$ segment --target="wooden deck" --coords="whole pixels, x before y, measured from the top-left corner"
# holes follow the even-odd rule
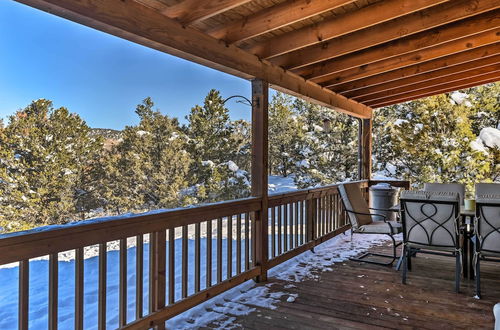
[[[252,306],[256,310],[247,316],[237,316],[235,323],[237,328],[252,329],[374,329],[380,328],[403,329],[415,328],[424,329],[492,329],[494,321],[492,310],[493,305],[500,301],[500,263],[481,263],[482,271],[483,300],[474,299],[474,282],[469,280],[462,281],[461,294],[454,293],[454,259],[432,255],[420,254],[413,260],[413,271],[409,273],[407,285],[401,285],[401,273],[389,268],[351,261],[335,264],[332,271],[320,273],[317,279],[295,283],[273,279],[265,283],[271,292],[283,292],[299,295],[294,302],[286,302],[288,295],[284,296],[276,309]],[[379,247],[380,251],[388,247]],[[290,283],[296,286],[290,288]]]

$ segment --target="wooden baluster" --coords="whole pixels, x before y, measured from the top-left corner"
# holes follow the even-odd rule
[[[156,255],[157,273],[155,274],[157,291],[155,309],[159,310],[166,306],[166,231],[162,230],[156,234],[156,242],[155,240],[156,250],[155,248]],[[157,330],[165,330],[165,322],[161,322],[157,327]]]
[[[290,218],[289,227],[289,231],[288,235],[289,239],[289,248],[290,250],[293,249],[294,245],[293,227],[294,221],[294,217],[293,202],[292,202],[288,204],[288,211]]]
[[[305,224],[304,213],[305,201],[299,201],[300,209],[300,229],[299,227],[300,233],[300,243],[301,245],[304,244],[304,222]]]
[[[48,309],[49,307],[48,324],[48,328],[52,330],[57,330],[58,326],[58,254],[54,253],[49,256],[49,302]]]
[[[299,246],[300,245],[299,240],[299,202],[295,202],[293,205],[293,208],[295,212],[294,219],[294,227],[295,237],[294,241],[295,243],[295,247]]]
[[[275,213],[276,209],[275,207],[272,207],[270,208],[271,212],[271,256],[273,259],[276,255],[276,236],[275,238],[276,232],[275,227],[276,221],[276,217]]]
[[[155,310],[155,304],[157,300],[156,276],[158,267],[156,257],[157,252],[156,251],[157,247],[156,243],[157,239],[157,234],[158,233],[154,232],[149,234],[149,313],[153,313]]]
[[[106,330],[106,297],[107,287],[106,289],[107,281],[107,243],[100,243],[99,246],[98,285],[98,330]]]
[[[172,305],[175,301],[175,230],[176,229],[172,228],[168,230],[168,279],[168,303]]]
[[[236,226],[237,224],[236,232],[237,230],[237,241],[236,250],[237,248],[236,255],[236,264],[237,274],[241,274],[241,251],[242,253],[241,246],[242,242],[241,241],[241,214],[237,214],[237,221]]]
[[[249,270],[250,268],[250,227],[250,217],[249,213],[245,213],[245,270]]]
[[[74,311],[75,330],[83,330],[84,300],[84,252],[83,248],[77,248],[75,251],[75,313]]]
[[[23,330],[27,330],[29,323],[29,260],[23,260],[19,262],[19,295],[18,318],[18,329]]]
[[[208,288],[212,286],[212,220],[208,220],[210,221],[207,221],[207,241],[206,260],[206,288]]]
[[[144,248],[143,235],[137,235],[136,238],[136,311],[135,315],[136,319],[142,318],[143,314],[143,286],[144,266],[143,261],[144,263]]]
[[[126,239],[120,239],[119,242],[119,326],[122,327],[127,323],[127,243]]]
[[[227,219],[228,223],[227,228],[227,277],[228,279],[232,277],[232,266],[233,262],[232,243],[232,228],[233,228],[232,224],[233,220],[232,221],[232,216],[228,216]]]
[[[282,205],[278,205],[277,207],[278,213],[278,233],[277,237],[278,241],[278,255],[281,255],[282,253]]]
[[[186,298],[188,293],[188,238],[188,226],[186,225],[182,227],[182,289],[181,287],[182,294],[182,298]]]
[[[194,272],[195,276],[194,281],[194,291],[199,293],[200,289],[201,269],[201,240],[200,236],[201,230],[201,224],[196,222],[195,227],[195,248],[194,246],[195,252],[194,250],[195,257]]]
[[[284,235],[284,246],[283,251],[286,252],[288,251],[288,206],[286,203],[283,208],[284,212],[283,217]]]
[[[217,221],[217,262],[217,283],[220,283],[222,280],[222,218],[218,218]]]

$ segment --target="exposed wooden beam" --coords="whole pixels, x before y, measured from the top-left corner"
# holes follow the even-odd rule
[[[163,9],[160,12],[171,18],[175,19],[183,24],[187,25],[207,19],[221,13],[242,5],[251,1],[252,0],[202,0],[204,1],[196,0],[185,0],[177,4]]]
[[[424,73],[446,68],[475,60],[483,59],[500,53],[500,43],[481,47],[471,50],[452,55],[411,66],[399,69],[382,74],[350,82],[335,86],[334,91],[341,92],[347,92],[378,85],[392,81],[410,77],[416,75],[424,74]]]
[[[370,5],[366,7],[340,16],[334,17],[325,21],[290,32],[280,36],[252,46],[247,50],[263,58],[270,58],[325,41],[334,38],[390,20],[446,1],[440,0],[389,0]]]
[[[293,72],[313,81],[318,78],[352,68],[414,51],[436,46],[440,44],[496,28],[500,25],[500,9],[463,20],[406,37],[351,54],[346,55],[330,60],[293,70]]]
[[[409,101],[421,98],[453,91],[476,86],[492,82],[500,81],[500,72],[492,72],[492,73],[475,77],[468,78],[463,80],[459,82],[447,83],[441,85],[428,88],[428,89],[416,91],[412,93],[408,93],[401,97],[397,97],[387,101],[378,103],[374,102],[372,106],[377,108],[381,107],[395,104]]]
[[[500,8],[500,2],[497,0],[478,0],[474,1],[466,0],[458,0],[449,2],[408,15],[352,33],[348,35],[301,49],[273,58],[271,62],[288,69],[292,69],[309,65],[334,58],[363,49],[371,47],[443,25],[489,11]]]
[[[266,8],[256,13],[237,21],[214,28],[206,32],[210,35],[218,39],[222,39],[229,43],[232,43],[245,40],[294,23],[339,7],[353,2],[356,0],[291,0],[279,4],[269,8]]]
[[[409,93],[427,89],[447,83],[460,82],[470,78],[484,75],[496,72],[500,72],[500,62],[492,65],[476,68],[441,77],[426,80],[409,86],[405,86],[388,91],[363,97],[358,100],[366,104],[378,102],[377,103],[386,101],[396,97],[404,96]]]
[[[347,82],[356,80],[394,70],[400,68],[409,66],[458,53],[498,42],[500,41],[500,28],[495,29],[452,41],[422,50],[409,53],[399,56],[390,58],[358,67],[342,71],[331,76],[325,76],[314,81],[324,86],[330,87]]]
[[[438,70],[433,71],[420,75],[416,75],[406,78],[395,80],[366,88],[344,93],[344,95],[350,98],[352,98],[360,102],[366,101],[372,98],[374,98],[395,92],[400,88],[406,87],[411,88],[417,84],[420,83],[438,78],[446,78],[446,77],[457,73],[466,72],[488,66],[494,65],[500,62],[500,54],[477,60],[472,61]]]
[[[292,93],[299,94],[304,98],[320,104],[354,116],[366,118],[371,116],[372,109],[321,87],[298,76],[244,51],[236,46],[228,45],[192,28],[183,26],[174,20],[170,19],[153,9],[133,1],[75,0],[18,0],[21,2],[83,24],[153,48],[233,74],[246,78],[259,78]]]

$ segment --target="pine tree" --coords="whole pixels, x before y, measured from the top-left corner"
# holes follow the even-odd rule
[[[442,94],[436,96],[405,103],[383,109],[381,118],[377,117],[375,148],[378,152],[378,168],[388,169],[391,175],[412,180],[417,186],[424,182],[458,182],[467,184],[468,191],[472,191],[474,182],[480,182],[486,179],[490,170],[490,165],[487,159],[482,153],[472,149],[471,144],[476,138],[471,129],[471,123],[469,116],[472,111],[467,103],[459,104],[451,102],[450,94]],[[395,116],[399,118],[394,120]]]
[[[358,127],[357,121],[350,117],[327,108],[316,105],[298,99],[294,101],[296,110],[305,123],[303,127],[305,131],[298,154],[303,157],[297,164],[295,180],[298,186],[304,188],[312,186],[329,184],[356,179],[358,165],[357,161]]]
[[[228,110],[224,105],[219,92],[215,90],[211,90],[206,97],[203,106],[197,105],[191,109],[190,113],[186,118],[189,124],[185,129],[189,137],[189,149],[193,160],[191,164],[189,177],[191,188],[186,193],[193,203],[200,202],[208,202],[238,198],[248,196],[250,186],[247,171],[240,169],[240,166],[249,167],[249,135],[248,125],[241,122],[236,126],[230,119]],[[235,161],[244,160],[239,166]]]
[[[6,162],[3,166],[10,187],[6,197],[9,207],[1,209],[2,218],[13,223],[19,222],[25,226],[67,222],[75,219],[74,215],[77,210],[79,192],[90,189],[92,183],[83,179],[88,172],[94,165],[93,161],[98,158],[102,148],[102,140],[90,137],[90,129],[78,115],[70,113],[65,107],[54,109],[51,101],[41,99],[31,103],[28,107],[19,111],[11,117],[8,124],[3,131],[2,154],[6,154]]]
[[[273,97],[269,105],[269,163],[271,174],[275,174],[286,177],[295,171],[300,146],[299,142],[304,138],[303,133],[303,128],[304,124],[303,120],[295,110],[293,102],[293,98],[285,94],[278,92]]]
[[[190,156],[187,150],[187,138],[180,128],[177,120],[162,114],[157,110],[153,110],[154,104],[150,98],[146,98],[143,103],[138,105],[135,112],[139,117],[140,121],[137,126],[128,126],[123,130],[121,143],[114,147],[110,153],[106,155],[106,159],[109,163],[106,168],[107,181],[103,186],[104,191],[102,193],[108,204],[107,208],[121,213],[128,211],[178,207],[182,203],[180,191],[187,187],[187,178],[190,161]]]

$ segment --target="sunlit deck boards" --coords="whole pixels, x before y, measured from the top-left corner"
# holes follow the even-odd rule
[[[494,321],[492,311],[493,305],[500,301],[500,264],[484,263],[484,274],[482,265],[482,279],[485,294],[482,300],[473,299],[474,289],[473,281],[462,281],[461,294],[453,293],[454,277],[454,259],[420,254],[414,259],[413,268],[406,286],[401,284],[401,274],[393,269],[350,261],[333,265],[333,271],[320,273],[318,280],[308,280],[298,283],[272,279],[267,284],[271,292],[283,292],[299,295],[294,302],[286,302],[288,295],[283,296],[276,310],[254,306],[256,310],[249,315],[236,317],[237,328],[254,329],[372,329],[382,328],[403,329],[411,328],[442,329],[460,328],[471,329],[492,329]],[[284,288],[291,283],[297,287]]]

